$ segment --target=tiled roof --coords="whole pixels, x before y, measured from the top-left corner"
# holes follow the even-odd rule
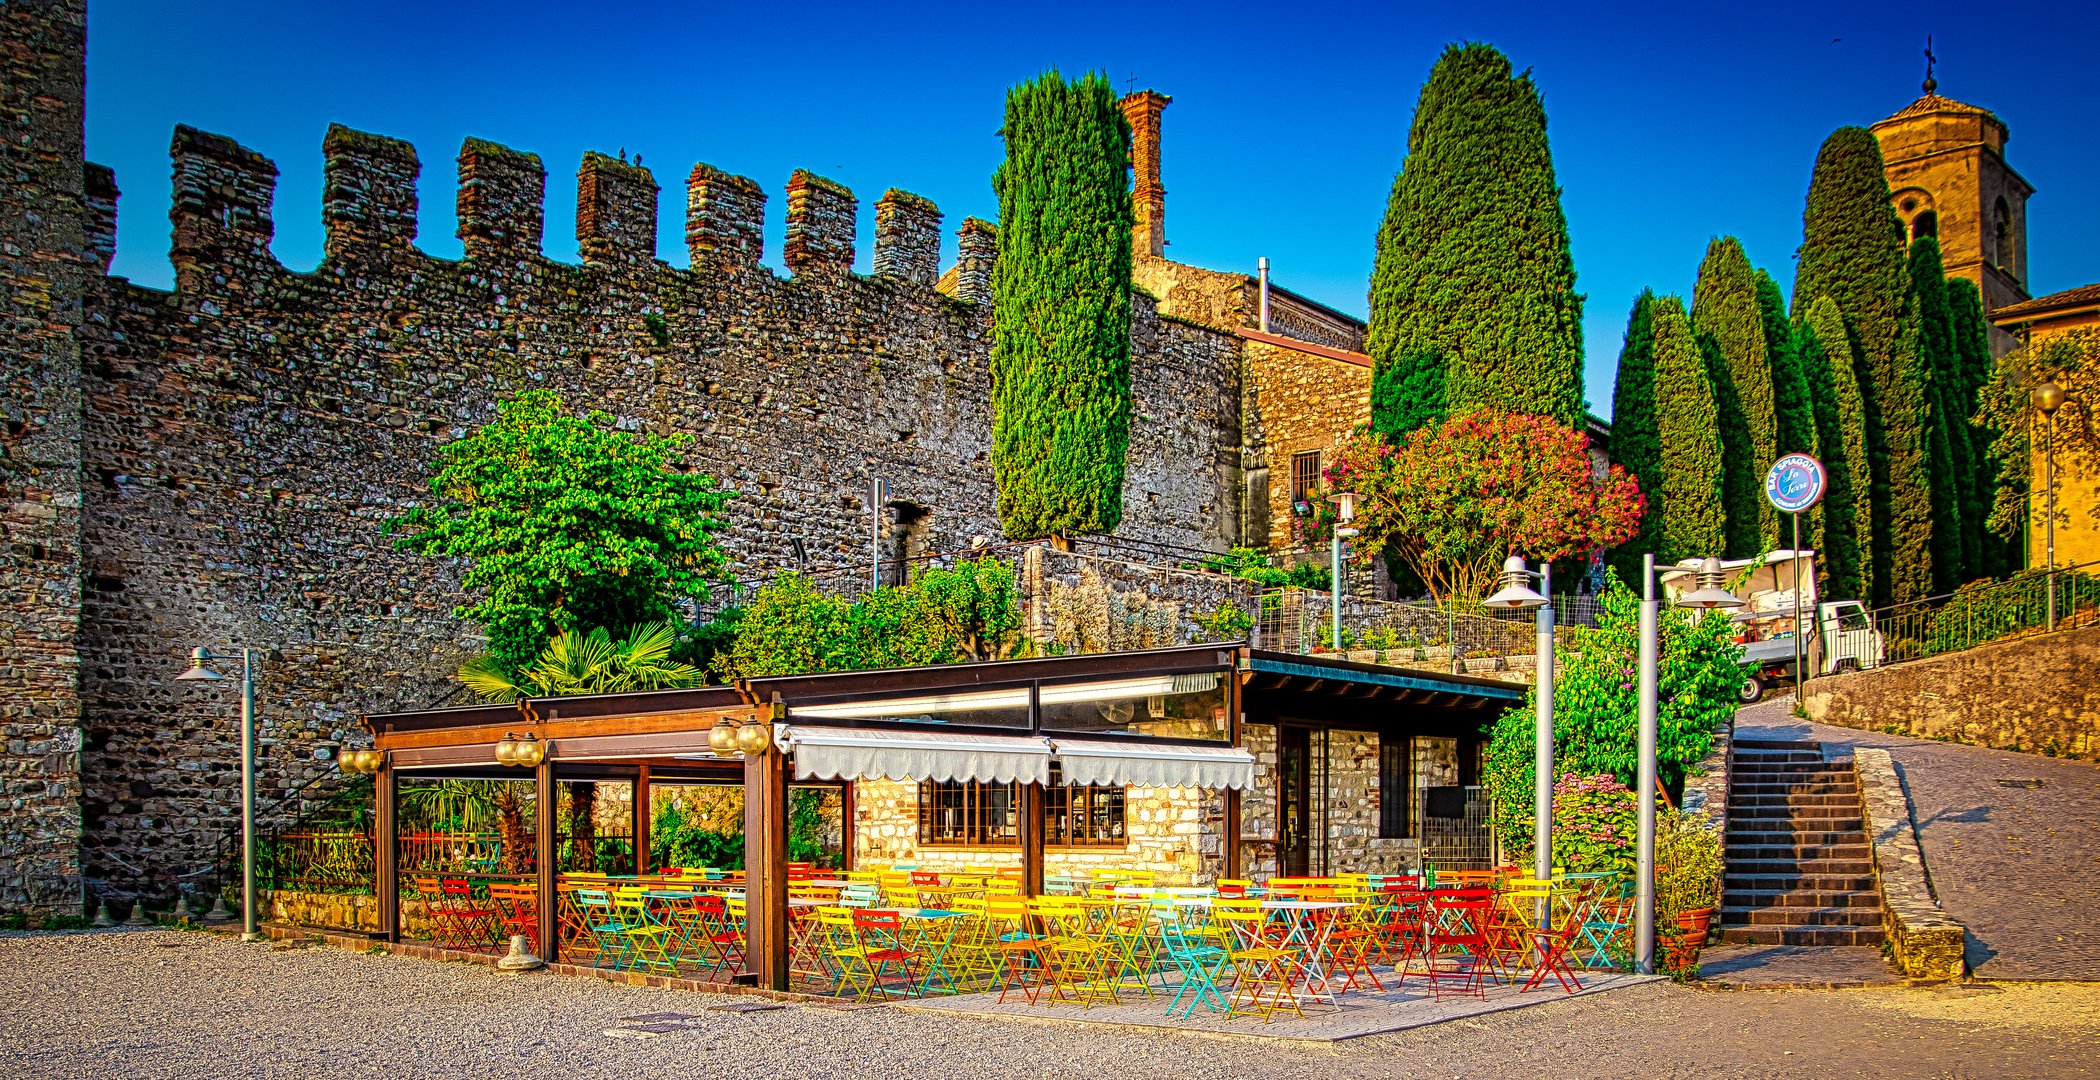
[[[1892,115],[1887,120],[1895,120],[1938,113],[1953,113],[1985,116],[1997,123],[1997,118],[1988,110],[1941,96],[1935,93],[1928,93]]]
[[[1990,312],[1991,321],[1996,321],[2030,315],[2044,314],[2061,309],[2088,304],[2100,304],[2100,283],[2095,283],[2006,306]]]

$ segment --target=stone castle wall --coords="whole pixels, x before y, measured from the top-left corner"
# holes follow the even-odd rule
[[[798,171],[787,186],[787,278],[758,265],[767,194],[758,183],[698,165],[686,185],[691,271],[656,260],[657,184],[649,170],[592,153],[582,161],[577,184],[580,267],[552,262],[540,253],[546,173],[539,157],[470,138],[458,157],[461,262],[432,258],[415,249],[418,150],[395,140],[335,127],[324,140],[327,259],[312,273],[287,272],[270,254],[275,165],[227,138],[180,127],[174,136],[173,293],[103,279],[88,286],[80,354],[85,371],[86,581],[82,632],[88,879],[98,893],[163,893],[204,866],[235,809],[237,728],[232,693],[172,682],[188,647],[232,643],[260,646],[261,799],[266,807],[311,781],[326,790],[334,751],[359,713],[429,706],[453,689],[445,677],[477,644],[450,609],[462,601],[455,567],[394,551],[382,523],[426,499],[437,448],[491,417],[495,400],[542,386],[612,415],[620,428],[691,435],[684,462],[736,489],[724,542],[747,579],[796,562],[797,540],[813,565],[857,562],[866,543],[868,479],[887,478],[895,500],[931,510],[918,527],[929,550],[999,535],[989,465],[989,307],[981,293],[955,300],[932,288],[940,215],[930,202],[893,190],[877,206],[873,276],[852,273],[858,201],[844,186]],[[1143,296],[1133,305],[1133,424],[1124,534],[1214,551],[1236,539],[1239,345],[1227,336],[1160,316]]]
[[[5,111],[7,137],[0,141],[0,608],[0,909],[78,914],[83,901],[80,862],[80,665],[79,654],[82,489],[80,371],[72,336],[80,318],[82,284],[108,257],[93,251],[85,236],[89,183],[82,157],[85,13],[83,0],[0,5],[0,111]]]

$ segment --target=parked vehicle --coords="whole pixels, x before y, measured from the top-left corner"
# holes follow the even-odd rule
[[[1823,600],[1815,594],[1815,551],[1777,549],[1756,558],[1722,561],[1730,589],[1746,602],[1732,617],[1738,628],[1736,640],[1744,645],[1746,677],[1741,700],[1747,704],[1760,700],[1767,689],[1794,680],[1797,615],[1808,624],[1799,650],[1810,676],[1879,667],[1885,660],[1885,645],[1882,634],[1874,628],[1862,602],[1855,600]],[[1672,597],[1693,586],[1691,567],[1673,567],[1658,574],[1667,594]],[[1800,591],[1797,608],[1796,581]]]

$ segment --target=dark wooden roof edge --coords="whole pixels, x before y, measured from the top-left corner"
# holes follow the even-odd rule
[[[1144,650],[860,671],[762,677],[725,685],[685,689],[527,699],[516,703],[366,715],[362,720],[368,732],[403,732],[490,726],[539,719],[577,720],[728,709],[770,700],[776,692],[789,702],[808,697],[834,698],[899,693],[930,693],[1037,680],[1232,666],[1243,646],[1236,643],[1207,643]]]
[[[1325,657],[1257,650],[1251,650],[1252,669],[1306,678],[1354,682],[1370,682],[1461,696],[1502,700],[1522,700],[1526,690],[1520,685],[1481,677],[1408,669]]]
[[[1226,642],[1115,652],[872,670],[764,677],[744,680],[742,684],[757,702],[769,701],[776,692],[791,704],[799,698],[820,697],[827,699],[901,692],[928,693],[1048,679],[1232,666],[1243,644]]]

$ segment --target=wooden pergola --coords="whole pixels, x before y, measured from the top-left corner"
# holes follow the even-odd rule
[[[760,986],[785,989],[788,978],[788,795],[797,739],[870,740],[866,753],[886,753],[885,739],[913,754],[1005,753],[1022,743],[1048,760],[1053,737],[1101,754],[1104,746],[1150,757],[1185,755],[1208,768],[1237,751],[1248,650],[1228,644],[1076,656],[741,680],[732,685],[672,691],[530,699],[499,705],[369,715],[362,720],[385,759],[375,775],[378,904],[382,937],[399,940],[398,790],[401,779],[422,776],[468,776],[522,780],[527,772],[498,762],[498,743],[529,736],[546,750],[530,774],[536,788],[538,955],[553,961],[559,953],[556,785],[560,781],[621,780],[635,783],[637,873],[649,869],[648,792],[654,781],[740,783],[745,795],[746,978]],[[1178,679],[1186,685],[1211,687],[1221,697],[1213,738],[1188,738],[1108,728],[1075,732],[1057,727],[1050,704],[1099,688],[1139,690]],[[1043,784],[1023,784],[1018,820],[1024,892],[1043,891],[1045,839]],[[710,746],[710,732],[721,725],[770,725],[769,746],[757,753],[720,754]],[[1224,860],[1228,873],[1237,872],[1240,790],[1226,787]],[[846,812],[846,845],[850,857],[853,813]]]

